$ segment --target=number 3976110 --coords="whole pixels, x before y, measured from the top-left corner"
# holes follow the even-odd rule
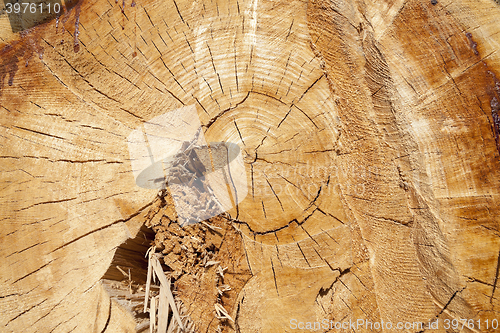
[[[445,319],[443,328],[448,329],[462,329],[466,328],[473,329],[479,329],[483,328],[490,329],[490,328],[494,329],[498,329],[499,325],[499,321],[497,319],[487,320],[489,319],[484,320],[478,319],[479,320],[468,319],[470,320],[464,319],[459,319],[461,320],[455,319],[451,320],[449,319]]]
[[[58,13],[61,11],[61,7],[59,3],[52,3],[54,4],[48,3],[45,4],[39,3],[40,4],[23,2],[24,3],[6,3],[6,10],[7,14],[16,13],[29,13],[33,14],[38,13]]]

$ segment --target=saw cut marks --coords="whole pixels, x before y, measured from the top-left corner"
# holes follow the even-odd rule
[[[147,266],[138,273],[126,265],[137,258],[137,252],[125,255],[120,246],[138,235],[145,222],[155,231],[156,253],[180,315],[188,315],[201,332],[282,332],[290,329],[290,318],[303,322],[339,318],[392,322],[454,319],[493,320],[498,309],[499,195],[498,104],[499,32],[498,19],[500,7],[492,1],[333,1],[227,0],[220,1],[142,0],[129,8],[122,2],[87,0],[73,3],[66,23],[54,21],[17,36],[5,28],[9,17],[0,14],[0,138],[2,228],[0,232],[0,327],[7,332],[106,332],[133,331],[139,322],[99,284],[108,269],[124,280],[115,291],[125,298],[129,293],[133,313],[143,281],[128,285],[128,280],[145,279]],[[151,120],[189,108],[204,139],[178,155],[171,185],[190,184],[194,189],[178,196],[169,187],[169,179],[163,169],[149,186],[138,186],[137,174],[165,158],[151,160],[141,140],[135,140],[143,151],[138,158],[129,152],[129,136],[139,129],[146,134],[154,125]],[[216,142],[238,146],[238,177],[231,177],[217,160]],[[161,318],[167,312],[166,289],[151,287],[150,309]],[[184,218],[190,223],[218,212],[213,195],[225,212],[182,228]],[[160,128],[154,148],[166,149]],[[200,181],[214,174],[218,177],[215,184]],[[216,194],[231,193],[224,201]],[[213,153],[209,163],[206,148]],[[151,316],[141,311],[141,320]]]

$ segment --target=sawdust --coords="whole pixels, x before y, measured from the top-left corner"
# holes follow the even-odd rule
[[[177,214],[173,203],[173,199],[167,191],[161,191],[149,214],[146,226],[155,231],[155,238],[152,245],[156,248],[157,255],[164,268],[165,274],[173,281],[175,298],[181,301],[194,324],[197,331],[206,332],[231,332],[235,330],[232,314],[237,306],[236,302],[238,294],[251,276],[245,255],[241,235],[224,215],[218,215],[201,223],[193,224],[182,227],[177,223]]]

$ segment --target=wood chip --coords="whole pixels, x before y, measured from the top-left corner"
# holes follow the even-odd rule
[[[157,333],[165,333],[167,332],[168,322],[168,318],[169,306],[168,302],[167,295],[168,292],[167,287],[162,284],[161,283],[160,290],[159,300],[158,317],[158,329]],[[171,282],[169,281],[167,280],[167,282]]]
[[[150,333],[154,333],[155,332],[156,316],[156,309],[157,297],[153,297],[151,300],[151,306],[149,311],[150,319]]]
[[[150,291],[151,283],[152,271],[151,256],[149,251],[148,256],[148,267],[146,285],[145,297],[144,306],[144,314],[147,310],[147,308]]]
[[[222,277],[220,278],[224,278],[224,271],[227,270],[227,266],[226,268],[222,268],[220,265],[217,269],[217,273]]]
[[[229,285],[223,284],[225,285],[218,286],[217,289],[220,295],[221,295],[225,292],[231,290],[231,287]]]
[[[165,286],[166,295],[172,309],[174,317],[177,321],[180,328],[183,330],[184,328],[176,306],[175,301],[171,292],[170,287],[170,283],[168,282],[162,269],[159,261],[154,254],[152,257],[152,263],[153,269],[160,282],[160,284]]]
[[[216,310],[217,316],[217,318],[222,319],[228,319],[234,322],[234,321],[228,313],[223,306],[217,303],[215,304],[214,305]]]
[[[222,228],[214,226],[213,226],[209,224],[204,221],[200,222],[205,225],[209,228],[213,230],[219,229],[222,230]]]
[[[115,267],[125,276],[123,277],[129,278],[129,275],[122,269],[118,266]]]
[[[207,267],[215,265],[221,263],[218,261],[211,261],[213,260],[206,262],[204,266]]]

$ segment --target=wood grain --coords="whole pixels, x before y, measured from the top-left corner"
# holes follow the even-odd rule
[[[129,134],[153,118],[184,106],[195,106],[207,142],[230,142],[241,147],[249,193],[243,201],[221,218],[231,236],[220,245],[228,257],[234,244],[247,262],[239,267],[247,276],[223,306],[236,321],[222,329],[240,332],[291,332],[290,319],[306,322],[323,320],[420,321],[439,319],[497,319],[500,245],[498,220],[499,146],[496,101],[500,102],[500,6],[492,0],[470,1],[330,1],[226,0],[222,1],[146,0],[120,2],[84,0],[66,4],[67,12],[61,18],[21,33],[11,33],[5,13],[0,14],[0,191],[2,227],[0,231],[0,332],[133,332],[134,318],[108,296],[100,281],[111,264],[117,248],[128,239],[135,237],[156,208],[157,191],[136,186],[127,141]],[[214,308],[187,310],[196,326],[216,330]],[[196,309],[196,298],[184,281],[179,293],[187,308]]]

